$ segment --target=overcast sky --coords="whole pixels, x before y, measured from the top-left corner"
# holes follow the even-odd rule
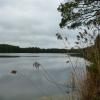
[[[33,47],[50,48],[63,48],[64,46],[63,42],[58,40],[57,39],[55,35],[58,32],[63,32],[59,27],[60,19],[61,21],[60,13],[58,13],[57,8],[58,7],[60,2],[64,0],[0,0],[0,44],[4,44],[2,43],[16,45],[22,47]],[[65,32],[70,39],[69,40],[71,43],[69,47],[71,47],[72,44],[73,46],[73,40],[75,39],[75,35],[73,35],[77,32],[73,31],[65,30],[63,31]]]

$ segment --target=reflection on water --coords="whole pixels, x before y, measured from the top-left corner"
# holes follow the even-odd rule
[[[66,80],[67,82],[69,78],[72,70],[72,65],[70,62],[66,63],[67,60],[68,62],[67,54],[65,57],[65,54],[0,54],[0,56],[14,56],[9,58],[4,57],[0,57],[0,100],[38,100],[38,97],[44,96],[48,96],[52,95],[63,94],[67,92],[65,91],[70,91],[70,88],[66,87]],[[82,69],[85,65],[84,59],[75,57],[71,57],[72,62],[75,67],[79,67],[79,69]],[[34,62],[40,62],[38,63],[42,65],[39,68],[39,69],[34,68],[33,65]],[[14,70],[18,72],[15,74],[11,74],[11,71],[15,71]]]

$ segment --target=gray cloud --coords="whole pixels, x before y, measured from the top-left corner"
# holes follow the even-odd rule
[[[42,48],[57,47],[55,48],[59,47],[58,48],[64,47],[63,43],[62,42],[57,40],[55,34],[58,32],[60,32],[59,24],[61,17],[60,19],[60,15],[57,11],[57,8],[59,4],[59,0],[22,0],[0,0],[0,43],[7,43],[20,46],[22,47],[37,46],[41,47]],[[66,33],[70,33],[72,34],[72,31],[68,31],[67,29]],[[71,35],[71,37],[70,41],[74,39],[73,35]]]

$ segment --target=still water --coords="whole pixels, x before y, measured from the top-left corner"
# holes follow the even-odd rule
[[[78,68],[78,70],[84,69],[85,65],[85,61],[83,58],[75,57],[70,57],[70,60],[66,54],[28,54],[21,54],[23,53],[18,54],[8,53],[10,54],[5,53],[7,54],[0,54],[0,100],[38,100],[39,97],[46,96],[50,96],[58,94],[63,94],[67,91],[71,91],[70,90],[67,86],[66,88],[66,83],[69,81],[73,67],[72,69],[73,66]],[[33,65],[34,62],[37,62],[42,65],[40,65],[39,69],[36,69]],[[17,72],[16,74],[12,74],[11,72],[12,70],[16,70]],[[71,63],[70,61],[71,59]]]

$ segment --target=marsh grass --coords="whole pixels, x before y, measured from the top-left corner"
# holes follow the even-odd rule
[[[78,100],[100,100],[100,43],[99,45],[100,41],[100,35],[98,35],[95,41],[95,44],[92,46],[85,49],[84,56],[85,58],[92,62],[89,66],[86,66],[86,72],[87,73],[83,74],[83,78],[82,78],[78,80],[79,90],[78,89],[79,94],[79,98],[81,98]]]
[[[68,57],[70,62],[71,62],[72,70],[73,70],[72,72],[72,76],[70,77],[71,81],[70,83],[72,86],[72,91],[70,95],[69,93],[69,99],[67,97],[66,100],[99,100],[100,100],[100,34],[95,32],[95,31],[92,33],[87,31],[89,30],[84,29],[83,33],[81,32],[80,31],[78,36],[77,34],[77,41],[75,43],[78,48],[78,49],[82,50],[83,55],[83,59],[84,58],[90,61],[91,63],[87,66],[85,63],[86,70],[81,70],[83,71],[78,72],[79,73],[78,75],[76,69],[77,71],[77,68],[78,70],[77,65],[73,65],[73,63],[71,61],[70,57],[69,55]],[[56,34],[56,35],[58,39],[63,40],[64,45],[65,43],[65,48],[67,47],[66,43],[67,41],[65,37],[63,37],[63,35],[59,33]],[[78,90],[74,91],[74,87],[78,88],[76,89]],[[84,48],[83,50],[79,48]]]

